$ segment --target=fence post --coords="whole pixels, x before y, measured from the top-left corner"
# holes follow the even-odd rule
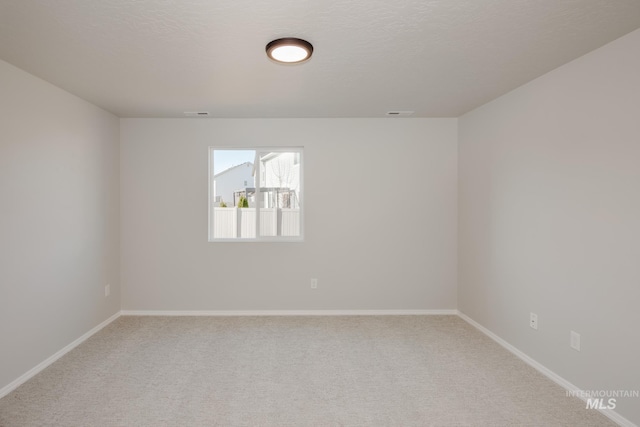
[[[235,237],[237,238],[241,236],[241,224],[242,222],[241,217],[241,213],[240,209],[236,206],[234,206],[235,213],[234,217],[236,222],[235,227]],[[234,202],[235,200],[235,193],[234,195]]]

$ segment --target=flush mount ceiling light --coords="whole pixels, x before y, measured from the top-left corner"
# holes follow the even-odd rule
[[[311,57],[313,50],[313,46],[308,42],[304,40],[296,38],[282,38],[270,42],[266,46],[266,52],[268,57],[276,62],[292,64],[304,62]]]

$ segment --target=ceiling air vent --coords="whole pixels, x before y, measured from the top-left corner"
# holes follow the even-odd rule
[[[199,111],[195,112],[184,112],[184,115],[188,117],[206,117],[210,116],[210,113],[206,111]]]
[[[385,114],[388,116],[396,117],[397,116],[401,116],[405,117],[406,116],[410,116],[414,114],[414,111],[389,111]]]

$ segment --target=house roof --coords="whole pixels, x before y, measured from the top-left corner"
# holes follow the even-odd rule
[[[253,163],[248,161],[241,164],[234,166],[233,166],[218,173],[214,175],[214,177],[218,177],[231,171],[241,167],[244,166],[249,165],[252,169],[253,171]]]
[[[414,110],[413,117],[457,117],[557,67],[640,27],[640,0],[446,0],[405,0],[398,2],[383,0],[325,0],[317,2],[233,0],[134,1],[124,0],[74,1],[29,0],[0,2],[0,58],[122,117],[184,117],[184,111],[208,111],[214,117],[384,117],[389,110]],[[314,56],[303,65],[283,66],[270,61],[265,54],[265,44],[279,37],[303,37],[314,45]]]

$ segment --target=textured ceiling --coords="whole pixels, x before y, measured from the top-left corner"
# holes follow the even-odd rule
[[[380,117],[390,110],[414,110],[416,117],[456,117],[567,62],[640,27],[640,0],[383,0],[135,0],[0,0],[0,58],[122,117],[182,117],[184,111],[209,111],[215,117]],[[284,66],[268,61],[264,51],[267,42],[285,36],[303,37],[314,45],[314,57],[305,64]]]

